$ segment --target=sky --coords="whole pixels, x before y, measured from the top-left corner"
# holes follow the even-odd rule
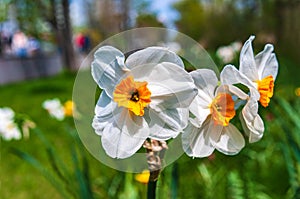
[[[179,14],[176,10],[172,9],[172,4],[173,4],[179,0],[154,0],[152,1],[151,2],[151,8],[155,13],[156,11],[158,16],[157,16],[159,21],[163,22],[168,28],[173,28],[175,27],[174,22],[174,20],[178,19],[180,15]]]

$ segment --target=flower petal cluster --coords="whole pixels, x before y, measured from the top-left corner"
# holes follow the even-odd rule
[[[201,69],[191,72],[191,75],[198,89],[198,94],[195,98],[190,107],[190,111],[194,117],[190,118],[190,123],[182,135],[183,147],[187,155],[194,157],[206,157],[212,154],[215,149],[227,155],[232,155],[236,154],[244,147],[245,143],[243,134],[229,121],[235,117],[237,109],[244,104],[239,116],[244,132],[249,138],[249,142],[256,142],[262,138],[264,130],[264,126],[263,121],[258,113],[259,101],[262,106],[267,106],[273,94],[274,82],[278,72],[278,63],[274,54],[272,45],[267,44],[262,52],[254,56],[251,42],[255,38],[252,35],[245,43],[242,48],[240,56],[240,65],[239,70],[232,65],[226,65],[220,73],[220,83],[213,70]],[[248,94],[236,87],[236,84],[242,84],[250,90]]]
[[[7,141],[14,139],[18,140],[22,138],[22,134],[17,125],[14,121],[15,114],[13,110],[11,108],[5,107],[4,108],[0,108],[0,134],[3,139]]]
[[[116,48],[109,46],[100,47],[95,53],[92,65],[92,76],[102,91],[95,108],[95,114],[92,125],[96,133],[101,136],[101,142],[104,149],[111,158],[127,158],[137,152],[147,138],[162,141],[175,138],[181,131],[183,148],[187,155],[194,157],[206,157],[212,154],[215,149],[227,155],[233,155],[239,153],[245,145],[244,133],[249,137],[249,142],[256,142],[262,138],[264,130],[264,123],[258,112],[259,104],[266,108],[273,94],[275,81],[278,71],[278,63],[271,44],[267,44],[262,52],[254,56],[252,47],[253,35],[243,45],[240,55],[240,65],[238,69],[232,65],[226,65],[221,72],[219,79],[214,71],[207,69],[200,69],[187,73],[184,69],[183,61],[173,52],[163,47],[151,47],[137,51],[125,58],[124,54]],[[231,122],[236,118],[240,120],[244,134]],[[241,45],[237,43],[229,46],[235,53],[239,50]],[[243,85],[244,91],[240,89],[239,85]]]
[[[61,102],[58,98],[53,98],[55,99],[50,99],[46,100],[42,103],[42,107],[47,110],[51,117],[52,117],[60,121],[64,120],[66,116],[67,117],[72,117],[72,116],[77,114],[76,110],[76,106],[74,102],[70,100],[66,101],[63,105]]]
[[[132,54],[126,59],[124,54],[117,49],[111,46],[102,46],[94,53],[94,60],[92,64],[92,76],[101,89],[103,89],[95,108],[95,115],[92,126],[97,134],[101,136],[101,140],[103,148],[110,157],[117,158],[126,158],[134,154],[142,145],[147,138],[159,140],[166,140],[176,137],[187,126],[189,113],[189,105],[197,93],[197,90],[191,77],[184,69],[183,62],[177,55],[166,48],[158,47],[151,47],[140,50]]]
[[[51,117],[52,117],[60,121],[62,121],[63,120],[65,116],[64,113],[64,109],[59,99],[55,98],[54,99],[50,99],[43,102],[42,107],[47,110]]]
[[[236,115],[235,107],[235,103],[232,96],[235,96],[242,99],[248,97],[239,89],[231,85],[225,85],[223,84],[219,85],[219,81],[214,71],[207,69],[198,69],[198,70],[191,72],[191,74],[198,89],[198,94],[195,98],[190,107],[190,111],[195,117],[190,119],[191,122],[185,131],[182,135],[183,145],[184,150],[189,156],[196,157],[206,157],[212,154],[215,149],[225,154],[230,155],[236,154],[246,145],[243,137],[239,130],[229,121]]]

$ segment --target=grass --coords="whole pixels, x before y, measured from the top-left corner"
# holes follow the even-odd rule
[[[170,165],[163,170],[158,186],[158,198],[170,198],[177,194],[177,198],[243,198],[276,199],[289,198],[293,196],[290,184],[291,177],[289,168],[300,163],[294,162],[287,165],[285,151],[291,148],[286,140],[284,131],[277,121],[282,119],[275,116],[271,111],[279,106],[273,101],[269,108],[260,112],[265,122],[266,129],[264,137],[260,142],[247,145],[239,155],[229,157],[216,152],[212,157],[201,159],[191,159],[184,155],[177,161],[177,169]],[[77,144],[66,132],[65,125],[73,127],[73,120],[68,120],[63,124],[49,117],[47,112],[42,109],[41,104],[45,99],[58,98],[63,102],[72,98],[72,89],[75,78],[74,74],[64,74],[58,76],[8,85],[0,87],[0,107],[9,106],[16,112],[28,114],[57,150],[59,155],[70,170],[73,169],[70,147]],[[44,144],[33,133],[29,140],[12,141],[8,142],[1,140],[1,148],[0,177],[1,181],[0,198],[7,199],[13,198],[20,199],[36,198],[43,199],[57,199],[62,197],[41,174],[29,164],[11,153],[11,147],[27,152],[37,158],[47,169],[51,169]],[[139,198],[146,195],[146,187],[134,181],[133,174],[127,174],[113,170],[94,159],[86,150],[84,153],[90,166],[91,183],[95,198]],[[299,85],[299,80],[291,78],[295,72],[295,64],[280,58],[281,65],[280,74],[276,86],[276,98],[283,98],[294,104],[300,104],[299,99],[294,96],[294,89]],[[180,175],[175,179],[171,177],[175,170]],[[178,180],[178,188],[171,183]],[[297,136],[296,132],[292,132],[293,136]]]

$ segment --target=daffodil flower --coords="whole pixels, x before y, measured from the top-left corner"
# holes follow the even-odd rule
[[[254,57],[252,46],[252,42],[255,37],[250,35],[250,37],[243,46],[240,55],[240,66],[238,71],[234,66],[228,65],[223,70],[223,74],[226,74],[224,79],[224,83],[229,84],[237,84],[241,83],[248,87],[250,92],[250,95],[245,106],[242,111],[240,117],[244,131],[249,137],[249,143],[255,142],[261,139],[263,135],[264,129],[264,124],[261,118],[258,113],[258,105],[257,101],[259,101],[262,106],[267,107],[273,94],[274,82],[277,76],[278,70],[278,63],[275,55],[273,52],[273,46],[270,44],[265,45],[265,49]]]
[[[248,96],[238,88],[231,85],[222,85],[218,86],[219,82],[214,71],[207,69],[199,69],[190,73],[198,89],[198,94],[190,105],[190,112],[196,117],[190,119],[191,123],[187,127],[182,135],[183,145],[184,150],[189,156],[196,157],[206,157],[212,154],[215,149],[225,154],[230,155],[236,154],[244,147],[245,143],[243,136],[239,131],[230,121],[236,114],[235,107],[235,103],[232,97],[234,95],[238,97],[245,98]]]
[[[278,62],[276,58],[275,53],[273,53],[273,45],[269,44],[265,45],[264,50],[255,56],[254,57],[252,46],[252,42],[255,37],[251,36],[245,43],[242,48],[240,56],[240,62],[239,71],[252,81],[255,86],[260,94],[259,102],[263,107],[267,107],[270,101],[270,99],[273,95],[274,84],[278,71]],[[251,87],[253,85],[247,85]]]
[[[184,69],[183,61],[174,53],[165,48],[159,47],[150,47],[136,52],[132,54],[125,60],[124,54],[116,48],[109,46],[102,46],[94,53],[94,60],[92,64],[92,75],[95,81],[103,90],[95,108],[95,116],[92,124],[97,134],[101,136],[101,140],[103,148],[110,157],[117,158],[126,158],[134,154],[142,145],[147,137],[158,140],[167,140],[175,137],[187,126],[188,118],[188,108],[191,102],[197,93],[197,90],[190,75]]]
[[[20,131],[17,125],[14,121],[14,118],[15,114],[13,110],[9,108],[5,107],[6,108],[0,108],[0,135],[1,135],[3,139],[8,141],[14,139],[18,140],[21,139],[22,136]]]
[[[243,74],[232,65],[226,65],[223,69],[221,75],[222,82],[229,85],[236,84],[242,84],[248,87],[250,92],[249,91],[249,95],[241,95],[240,98],[246,102],[243,108],[239,117],[242,124],[243,129],[246,135],[248,135],[250,143],[256,142],[262,138],[264,130],[264,124],[261,118],[258,113],[258,101],[260,97],[259,91],[256,88],[255,84]]]
[[[60,121],[62,121],[65,117],[65,113],[64,108],[61,103],[59,99],[55,98],[56,99],[50,99],[43,102],[42,107],[47,110],[51,117],[52,117]]]

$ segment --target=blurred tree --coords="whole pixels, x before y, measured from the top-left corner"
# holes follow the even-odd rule
[[[40,0],[36,1],[24,0],[8,0],[3,4],[7,5],[11,4],[15,5],[17,13],[17,17],[21,30],[27,33],[36,37],[39,37],[41,32],[42,27],[47,23],[51,25],[51,30],[55,36],[57,41],[58,46],[62,53],[63,64],[67,69],[72,70],[76,67],[74,52],[72,42],[72,32],[69,15],[69,0]]]
[[[164,27],[163,22],[162,24],[159,20],[158,22],[156,15],[152,14],[139,14],[141,15],[137,16],[136,21],[136,27]]]
[[[131,26],[131,20],[130,16],[131,8],[131,0],[103,0],[101,1],[95,1],[94,4],[94,11],[91,17],[93,22],[92,24],[96,25],[105,37],[107,37],[111,35],[130,28]]]
[[[206,24],[206,18],[202,4],[200,4],[199,0],[183,0],[174,4],[173,7],[179,12],[181,16],[180,19],[175,22],[179,30],[184,33],[196,40],[199,41],[202,36],[204,35],[205,31],[203,28]]]
[[[294,59],[300,63],[299,49],[300,43],[300,25],[299,21],[300,17],[300,0],[274,0],[274,10],[276,27],[275,32],[276,30],[276,37],[278,41],[279,46],[283,54],[289,58]]]

